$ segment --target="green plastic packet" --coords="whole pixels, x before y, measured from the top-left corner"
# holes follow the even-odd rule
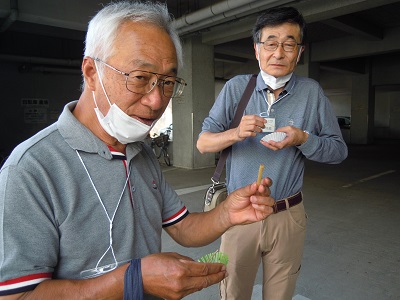
[[[209,263],[222,263],[226,265],[227,265],[229,260],[227,254],[220,252],[218,250],[212,253],[208,254],[207,254],[198,259],[198,262]]]

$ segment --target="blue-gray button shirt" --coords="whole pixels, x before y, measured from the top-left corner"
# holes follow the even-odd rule
[[[277,200],[290,196],[302,190],[305,158],[318,162],[334,164],[339,163],[347,157],[347,147],[343,139],[337,120],[330,103],[319,84],[311,79],[297,76],[294,74],[279,97],[269,109],[265,94],[267,87],[259,73],[257,80],[257,85],[243,114],[248,115],[258,115],[262,112],[269,112],[271,117],[275,118],[276,128],[292,125],[310,133],[306,142],[300,146],[295,146],[276,151],[270,150],[261,144],[260,139],[267,133],[261,133],[254,137],[248,138],[243,141],[233,144],[231,153],[227,161],[227,175],[228,193],[238,188],[256,181],[260,163],[265,165],[264,174],[274,180],[271,188],[272,196]],[[214,133],[226,131],[232,121],[239,102],[251,75],[240,75],[233,78],[226,83],[209,113],[208,117],[204,120],[201,135],[204,131]]]

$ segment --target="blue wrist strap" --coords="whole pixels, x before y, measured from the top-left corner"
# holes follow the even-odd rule
[[[129,266],[126,270],[124,278],[124,295],[123,300],[144,300],[144,295],[142,278],[141,269],[141,259],[132,259]]]

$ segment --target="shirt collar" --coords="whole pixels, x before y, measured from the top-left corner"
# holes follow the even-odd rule
[[[61,135],[72,149],[92,153],[96,153],[107,159],[112,159],[113,155],[107,145],[91,132],[89,129],[76,119],[72,112],[78,101],[73,101],[67,104],[66,104],[57,122],[57,126]],[[134,156],[142,150],[142,144],[139,142],[135,142],[127,145],[127,149],[126,153],[132,153]]]
[[[284,95],[288,93],[291,91],[297,80],[297,77],[295,73],[293,73],[290,80],[288,81],[280,95]],[[257,77],[256,90],[259,91],[267,90],[268,88],[263,79],[262,80],[261,72],[260,72]]]

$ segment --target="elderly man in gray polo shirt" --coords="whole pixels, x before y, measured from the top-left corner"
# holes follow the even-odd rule
[[[16,147],[0,171],[0,299],[174,299],[178,299],[222,280],[227,275],[223,263],[200,263],[176,253],[161,253],[161,230],[165,229],[172,238],[182,245],[192,247],[201,246],[212,242],[231,226],[263,220],[271,214],[274,200],[269,195],[270,179],[264,178],[260,185],[255,182],[235,192],[220,206],[208,213],[189,213],[184,204],[165,180],[153,152],[142,141],[165,110],[171,98],[181,94],[186,82],[176,75],[182,56],[179,38],[171,26],[170,16],[165,5],[136,2],[115,2],[103,8],[89,23],[82,69],[85,85],[79,100],[66,105],[58,121]]]

